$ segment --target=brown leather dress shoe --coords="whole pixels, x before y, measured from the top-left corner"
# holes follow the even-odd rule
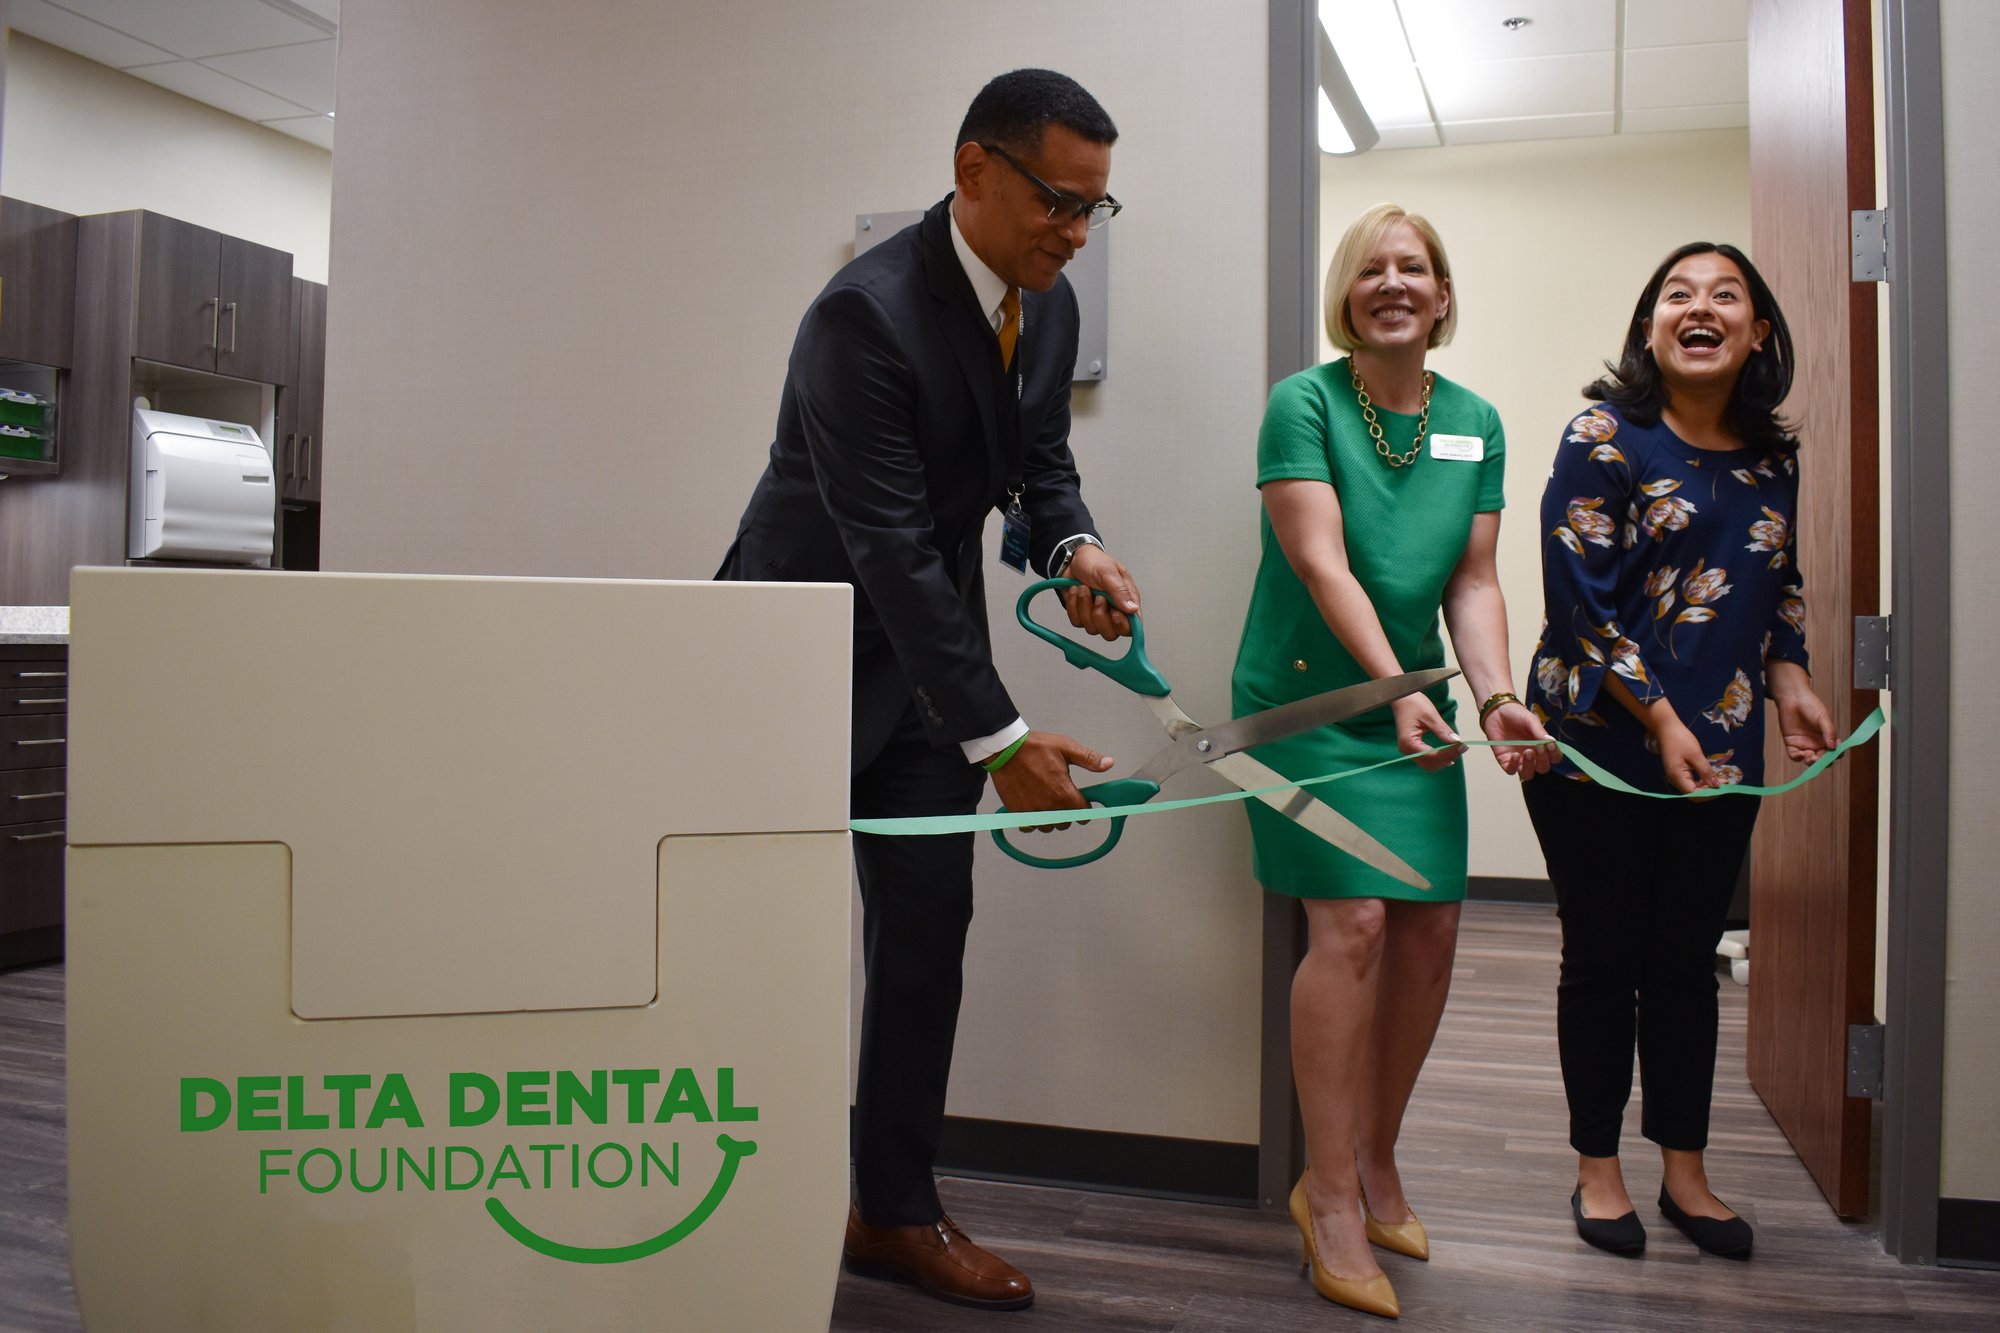
[[[975,1308],[1005,1310],[1027,1308],[1035,1296],[1030,1279],[1009,1264],[972,1242],[946,1215],[929,1225],[878,1227],[866,1225],[851,1204],[844,1244],[843,1267],[856,1274],[910,1282],[940,1300]]]

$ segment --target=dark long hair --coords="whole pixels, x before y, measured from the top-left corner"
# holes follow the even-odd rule
[[[1741,369],[1725,409],[1725,421],[1733,433],[1750,449],[1796,449],[1798,441],[1790,425],[1779,416],[1778,407],[1790,391],[1794,373],[1793,345],[1788,325],[1770,289],[1748,257],[1732,245],[1699,241],[1679,246],[1657,267],[1638,300],[1618,362],[1605,362],[1608,373],[1583,388],[1585,398],[1613,403],[1627,418],[1642,426],[1656,426],[1669,398],[1667,388],[1647,343],[1646,328],[1667,276],[1680,261],[1695,254],[1716,253],[1734,263],[1742,274],[1751,299],[1752,318],[1769,321],[1770,331],[1760,351],[1754,351]]]

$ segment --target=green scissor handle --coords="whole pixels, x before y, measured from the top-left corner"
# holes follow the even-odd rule
[[[1171,693],[1171,686],[1146,656],[1143,624],[1137,614],[1127,613],[1131,626],[1131,643],[1125,655],[1118,659],[1109,658],[1038,623],[1029,616],[1028,607],[1033,598],[1043,591],[1082,585],[1077,579],[1058,578],[1039,581],[1025,588],[1017,602],[1017,618],[1025,629],[1060,649],[1070,664],[1080,669],[1096,669],[1127,688],[1145,696],[1163,698]],[[1092,589],[1097,597],[1107,597],[1103,591]]]
[[[991,835],[1003,852],[1019,862],[1039,868],[1060,869],[1081,866],[1100,859],[1113,849],[1121,837],[1126,816],[1111,818],[1109,834],[1104,842],[1091,851],[1065,858],[1039,857],[1020,849],[1008,841],[1005,830],[992,830]],[[1144,779],[1132,778],[1113,780],[1081,788],[1080,792],[1093,806],[1104,807],[1142,804],[1160,792],[1160,784]],[[998,813],[1008,813],[1003,805]]]

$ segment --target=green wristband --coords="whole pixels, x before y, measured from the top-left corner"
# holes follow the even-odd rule
[[[995,773],[1006,764],[1022,746],[1027,738],[1025,733],[995,755],[982,762],[980,766],[989,773]]]

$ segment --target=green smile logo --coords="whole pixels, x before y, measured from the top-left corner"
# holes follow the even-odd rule
[[[314,1197],[344,1190],[361,1194],[483,1190],[485,1212],[516,1243],[550,1258],[572,1263],[613,1264],[651,1257],[689,1237],[721,1206],[756,1141],[717,1132],[720,1167],[704,1195],[677,1223],[646,1239],[614,1246],[577,1246],[543,1236],[518,1218],[502,1191],[649,1189],[680,1184],[680,1141],[663,1141],[678,1121],[755,1123],[759,1108],[737,1103],[734,1068],[720,1066],[706,1081],[692,1068],[511,1072],[498,1076],[456,1071],[446,1079],[447,1127],[472,1128],[497,1123],[513,1128],[622,1124],[648,1127],[635,1147],[624,1141],[505,1143],[495,1156],[490,1145],[411,1143],[346,1144],[260,1147],[256,1152],[258,1194],[294,1188]],[[426,1119],[406,1075],[392,1074],[250,1075],[232,1081],[196,1076],[179,1080],[180,1130],[184,1133],[337,1130],[371,1132],[425,1129]]]
[[[724,1155],[722,1167],[706,1195],[682,1221],[649,1239],[623,1246],[598,1248],[571,1246],[542,1237],[517,1220],[500,1198],[489,1198],[485,1205],[487,1212],[509,1236],[528,1248],[552,1258],[576,1263],[613,1264],[644,1258],[668,1248],[696,1230],[717,1209],[733,1182],[741,1159],[756,1152],[756,1142],[739,1140],[720,1133],[716,1140]]]

